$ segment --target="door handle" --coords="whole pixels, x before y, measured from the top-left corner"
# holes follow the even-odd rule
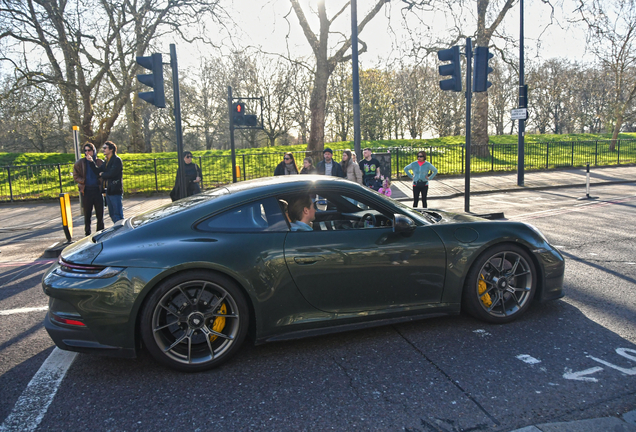
[[[295,256],[294,261],[299,264],[313,264],[319,261],[323,261],[325,257],[319,256],[309,256],[307,257],[296,257]]]

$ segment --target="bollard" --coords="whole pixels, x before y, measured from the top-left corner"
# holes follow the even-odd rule
[[[590,165],[591,164],[587,163],[586,172],[586,195],[587,196],[578,198],[578,200],[591,199],[596,199],[599,197],[594,197],[590,196]]]
[[[70,201],[70,195],[67,193],[62,193],[59,195],[60,203],[61,213],[63,229],[67,240],[69,243],[72,239],[73,231],[73,222]]]
[[[45,250],[43,256],[50,258],[59,256],[64,248],[71,244],[73,232],[73,222],[70,201],[70,195],[67,193],[61,193],[59,196],[62,224],[67,242],[56,242]]]

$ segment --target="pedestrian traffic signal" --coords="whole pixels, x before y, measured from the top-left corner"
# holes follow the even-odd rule
[[[235,102],[232,106],[232,110],[233,122],[235,126],[241,126],[256,127],[258,122],[256,115],[251,115],[245,114],[245,103],[241,102]]]
[[[462,90],[460,55],[460,50],[459,46],[455,46],[448,49],[438,51],[438,59],[441,61],[449,61],[451,63],[439,66],[439,73],[443,76],[450,76],[451,78],[443,80],[439,82],[440,88],[445,91],[449,91],[461,92]]]
[[[244,125],[245,117],[245,104],[241,102],[235,102],[232,106],[232,111],[233,121],[234,125]]]
[[[147,92],[142,92],[138,93],[138,97],[160,108],[165,108],[165,100],[162,56],[160,53],[156,53],[146,57],[140,56],[136,56],[136,62],[144,68],[152,71],[152,74],[141,74],[137,75],[138,80],[142,83],[150,87],[152,87],[153,91]]]
[[[474,54],[473,81],[473,92],[485,92],[493,84],[488,79],[488,75],[494,70],[489,65],[489,60],[495,56],[489,52],[488,47],[476,47]]]

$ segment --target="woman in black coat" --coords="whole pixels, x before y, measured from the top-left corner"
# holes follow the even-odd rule
[[[200,184],[202,178],[202,174],[200,169],[197,164],[192,162],[192,153],[188,151],[184,152],[185,171],[186,185],[187,185],[186,192],[186,197],[196,194],[201,193]],[[170,194],[172,201],[175,201],[179,199],[184,198],[181,194],[180,181],[180,170],[178,168],[175,185]]]

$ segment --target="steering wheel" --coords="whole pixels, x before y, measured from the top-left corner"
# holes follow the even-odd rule
[[[374,228],[377,224],[376,218],[373,213],[367,213],[363,215],[358,224],[361,229],[365,226],[365,221],[369,220]]]

